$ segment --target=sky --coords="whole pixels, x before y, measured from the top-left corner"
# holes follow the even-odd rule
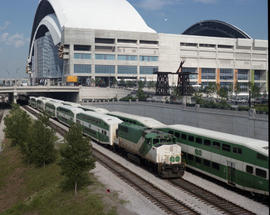
[[[181,34],[192,25],[203,20],[220,20],[235,25],[253,38],[268,40],[268,0],[128,0],[144,19],[148,26],[160,33],[164,33]],[[18,78],[27,77],[25,70],[26,63],[32,26],[39,0],[0,0],[1,4],[0,11],[0,79],[5,78]],[[65,0],[72,1],[76,2],[76,0]]]

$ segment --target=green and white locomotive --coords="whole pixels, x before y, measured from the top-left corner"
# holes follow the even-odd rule
[[[181,177],[183,176],[185,167],[183,164],[181,157],[181,147],[175,143],[175,136],[153,129],[151,129],[141,126],[125,122],[119,125],[118,132],[118,138],[115,147],[125,150],[130,158],[138,160],[136,161],[143,164],[143,165],[151,167],[161,178]]]
[[[244,137],[195,127],[183,125],[170,125],[159,130],[161,130],[175,136],[177,143],[181,146],[183,154],[183,159],[185,160],[187,167],[207,175],[231,185],[250,192],[266,195],[269,195],[269,173],[268,142],[251,138]]]

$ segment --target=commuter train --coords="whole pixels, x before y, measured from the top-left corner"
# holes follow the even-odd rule
[[[237,188],[251,192],[265,195],[269,195],[269,185],[268,142],[260,140],[215,131],[183,125],[168,125],[160,126],[161,123],[150,118],[119,112],[110,112],[109,115],[115,116],[126,122],[132,123],[135,125],[142,125],[151,128],[157,128],[157,129],[175,136],[177,143],[181,146],[183,157],[187,167],[202,173],[218,180],[226,183]]]
[[[184,125],[170,125],[160,129],[175,136],[177,143],[182,147],[183,159],[186,163],[186,166],[190,168],[219,180],[237,188],[251,192],[269,196],[269,185],[268,142],[251,138],[244,137],[221,132]]]
[[[57,100],[41,97],[35,99],[31,97],[29,102],[31,107],[36,108],[41,111],[45,112],[50,116],[56,119],[65,125],[70,126],[74,123],[81,124],[84,134],[94,140],[115,150],[127,155],[131,159],[143,165],[148,166],[156,172],[161,178],[173,178],[182,177],[184,173],[185,167],[182,161],[181,148],[176,142],[175,136],[167,133],[141,125],[135,125],[129,122],[124,122],[118,118],[104,113],[110,112],[105,109],[90,107],[83,107],[76,103],[64,102]]]

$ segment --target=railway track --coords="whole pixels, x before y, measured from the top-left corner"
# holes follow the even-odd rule
[[[115,174],[124,181],[143,195],[164,211],[169,214],[200,214],[182,202],[169,195],[155,186],[132,172],[128,169],[113,160],[100,152],[94,149],[93,150],[94,155],[99,162],[104,166]],[[196,185],[182,179],[173,179],[167,181],[177,188],[183,190],[211,207],[213,207],[220,212],[224,214],[243,215],[248,215],[255,214],[239,206],[216,195]],[[64,136],[68,132],[51,121],[50,122],[50,126],[54,129],[60,134]],[[39,114],[28,107],[26,105],[24,108],[31,113],[36,116]]]
[[[220,197],[213,193],[206,190],[184,179],[171,179],[173,180],[168,180],[171,184],[178,188],[179,188],[188,192],[195,197],[200,199],[202,201],[209,205],[213,205],[216,209],[226,214],[237,215],[254,215],[255,213],[249,211],[237,205],[232,202],[228,201],[223,198]]]
[[[179,215],[183,214],[188,215],[200,214],[182,202],[167,194],[163,191],[157,188],[150,183],[135,174],[129,170],[100,152],[93,148],[93,153],[99,163],[100,163],[104,166],[111,171],[128,184],[151,201],[157,206],[168,214]],[[50,121],[50,126],[62,135],[65,135],[67,131]],[[24,108],[32,114],[38,117],[38,114],[29,107],[25,106]]]

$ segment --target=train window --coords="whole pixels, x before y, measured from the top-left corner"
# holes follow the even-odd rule
[[[201,144],[202,144],[202,139],[197,137],[196,139],[196,143]]]
[[[222,150],[225,151],[231,152],[230,151],[230,145],[226,144],[223,144],[222,146]]]
[[[252,166],[246,165],[246,172],[247,172],[251,174],[253,174],[253,167]]]
[[[153,139],[153,143],[154,145],[158,143],[159,143],[159,139]]]
[[[168,133],[173,135],[174,133],[171,129]]]
[[[260,176],[261,177],[266,178],[267,174],[266,171],[258,168],[256,168],[256,176]]]
[[[176,132],[175,131],[175,135],[178,139],[180,137],[180,133]]]
[[[188,140],[192,142],[194,142],[194,137],[192,136],[188,136]]]
[[[146,144],[151,145],[151,139],[147,138],[146,140]]]
[[[185,160],[186,157],[186,153],[184,152],[182,152],[182,156]]]
[[[242,153],[242,149],[241,148],[233,147],[233,153],[243,154]]]
[[[214,162],[212,162],[212,168],[213,168],[217,170],[219,170],[219,164]]]
[[[267,157],[259,153],[257,153],[257,158],[261,160],[267,161]]]
[[[220,149],[220,143],[215,141],[213,141],[213,146],[218,149]]]
[[[201,163],[201,158],[197,157],[195,157],[195,161],[198,163]]]
[[[188,160],[193,160],[194,158],[194,156],[190,154],[187,155]]]
[[[204,145],[208,145],[207,146],[211,145],[211,144],[210,140],[206,139],[204,139]]]
[[[210,167],[210,161],[205,159],[203,159],[203,164],[206,166]]]
[[[181,138],[185,140],[186,140],[187,137],[185,136],[187,135],[182,133]]]

